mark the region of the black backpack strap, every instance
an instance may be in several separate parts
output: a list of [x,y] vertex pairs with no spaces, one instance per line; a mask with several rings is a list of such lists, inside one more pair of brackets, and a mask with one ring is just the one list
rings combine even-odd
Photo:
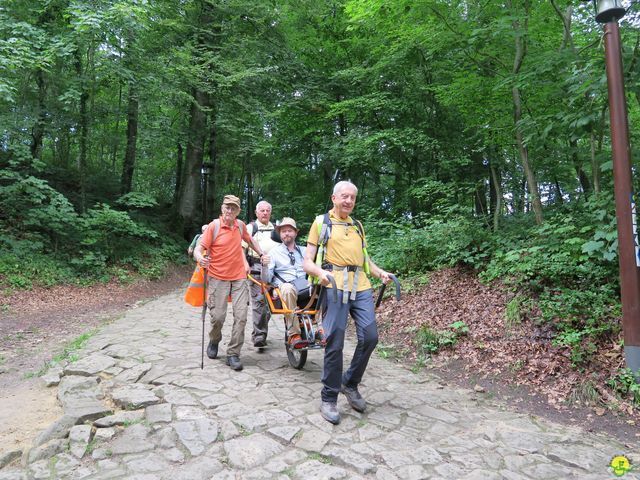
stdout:
[[274,271],[274,274],[273,275],[279,279],[282,283],[287,283],[278,273]]
[[319,245],[325,246],[330,238],[331,234],[332,223],[330,219],[329,213],[328,212],[323,215],[323,221],[318,241]]

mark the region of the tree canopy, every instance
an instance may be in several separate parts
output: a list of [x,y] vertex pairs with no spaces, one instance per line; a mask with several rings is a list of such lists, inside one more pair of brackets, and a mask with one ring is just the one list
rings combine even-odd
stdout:
[[[460,262],[479,268],[488,279],[511,275],[540,295],[550,317],[558,316],[569,295],[576,310],[586,302],[603,306],[598,315],[575,314],[581,330],[601,328],[588,318],[616,317],[611,297],[617,297],[615,221],[613,211],[608,108],[601,29],[595,22],[591,3],[565,0],[392,0],[219,0],[149,1],[4,0],[0,14],[0,279],[16,287],[29,286],[29,271],[46,283],[89,273],[109,276],[127,267],[158,274],[163,264],[181,255],[184,241],[217,214],[222,196],[231,192],[242,199],[244,214],[249,220],[259,199],[271,201],[275,217],[293,216],[304,229],[326,206],[335,170],[359,186],[358,215],[369,219],[371,242],[378,245],[377,258],[396,271],[414,272]],[[637,1],[620,22],[632,146],[640,136],[640,32]],[[608,288],[597,301],[580,293],[584,286]],[[203,164],[213,171],[203,177]],[[29,257],[28,267],[15,267]]]

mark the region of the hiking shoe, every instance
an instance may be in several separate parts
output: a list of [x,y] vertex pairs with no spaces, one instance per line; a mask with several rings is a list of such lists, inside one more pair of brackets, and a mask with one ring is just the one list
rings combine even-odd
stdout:
[[345,395],[350,406],[355,410],[362,413],[366,410],[366,402],[360,394],[357,387],[348,387],[342,384],[341,392]]
[[212,359],[216,359],[218,354],[218,343],[213,343],[215,342],[210,341],[207,348],[207,354],[208,358]]
[[259,337],[254,340],[254,347],[259,348],[266,347],[266,339]]
[[238,356],[234,355],[227,357],[226,364],[232,369],[236,371],[239,371],[243,369],[243,366]]
[[339,412],[337,408],[337,402],[329,402],[321,401],[320,412],[322,417],[329,422],[335,425],[339,424],[340,420],[340,416]]
[[293,334],[289,336],[288,342],[289,346],[290,346],[295,349],[299,349],[307,346],[308,345],[308,341],[302,339],[300,334]]

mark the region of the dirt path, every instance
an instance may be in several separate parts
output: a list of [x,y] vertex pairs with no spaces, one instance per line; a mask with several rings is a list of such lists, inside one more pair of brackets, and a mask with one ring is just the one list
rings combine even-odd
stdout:
[[[336,400],[341,422],[334,426],[319,415],[323,351],[311,351],[303,370],[291,368],[283,347],[284,323],[280,315],[274,315],[270,323],[269,347],[259,352],[251,343],[252,322],[246,322],[241,358],[245,369],[236,372],[224,362],[233,324],[233,311],[228,307],[218,358],[201,360],[201,328],[197,320],[200,309],[186,306],[179,290],[132,309],[103,328],[76,351],[78,359],[61,378],[59,391],[67,416],[75,426],[59,422],[61,439],[53,435],[24,454],[25,462],[13,461],[0,474],[2,479],[51,478],[68,480],[82,478],[117,478],[159,480],[188,480],[204,478],[357,479],[561,479],[598,480],[611,477],[610,459],[623,454],[635,466],[640,448],[637,442],[627,445],[605,435],[597,435],[525,414],[516,413],[483,392],[455,387],[422,371],[415,373],[376,354],[371,359],[359,388],[367,402],[363,412],[352,409],[342,393]],[[357,339],[351,327],[345,341],[345,364],[356,349]],[[633,472],[623,477],[639,478]]]
[[129,310],[176,289],[189,280],[191,266],[173,268],[163,279],[155,281],[142,280],[123,285],[115,282],[82,288],[66,286],[60,286],[48,289],[37,288],[32,291],[22,291],[0,298],[1,317],[0,326],[0,452],[16,450],[26,446],[44,428],[61,416],[62,410],[56,398],[56,389],[47,388],[39,376],[56,356],[64,355],[65,347],[81,335],[99,328]]
[[[46,388],[37,374],[55,357],[63,354],[66,346],[80,335],[94,330],[151,299],[174,290],[187,282],[191,272],[190,265],[172,271],[160,281],[141,281],[125,285],[115,283],[84,288],[64,287],[34,290],[0,298],[0,452],[18,449],[33,439],[36,434],[61,415],[61,411],[55,396],[56,389]],[[549,389],[541,390],[519,374],[515,379],[508,367],[515,359],[501,351],[491,356],[477,357],[469,345],[461,342],[456,349],[443,352],[434,360],[424,365],[448,383],[481,388],[489,395],[504,399],[517,411],[533,413],[569,425],[579,424],[590,431],[608,433],[622,440],[640,438],[637,429],[637,416],[616,415],[610,411],[597,413],[593,406],[563,404],[561,408],[549,401]],[[502,328],[504,300],[497,291],[480,286],[472,276],[456,270],[449,270],[432,275],[429,286],[407,294],[400,305],[389,304],[380,311],[381,345],[406,345],[406,349],[396,349],[397,361],[417,369],[416,348],[410,346],[417,325],[427,321],[435,325],[451,323],[452,319],[464,319],[468,326],[481,325],[483,329]],[[553,383],[546,382],[546,386],[557,385],[554,394],[562,384],[556,376]],[[508,342],[494,342],[494,347],[509,348]]]

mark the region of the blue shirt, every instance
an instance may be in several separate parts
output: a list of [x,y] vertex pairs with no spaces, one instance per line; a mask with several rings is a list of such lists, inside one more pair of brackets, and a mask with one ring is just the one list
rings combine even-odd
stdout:
[[[281,243],[269,251],[270,261],[266,281],[277,286],[285,282],[289,282],[302,277],[307,276],[302,267],[306,247],[296,246],[291,253],[285,244]],[[291,258],[294,258],[294,265],[291,265]],[[277,273],[282,279],[275,276],[274,273]]]

